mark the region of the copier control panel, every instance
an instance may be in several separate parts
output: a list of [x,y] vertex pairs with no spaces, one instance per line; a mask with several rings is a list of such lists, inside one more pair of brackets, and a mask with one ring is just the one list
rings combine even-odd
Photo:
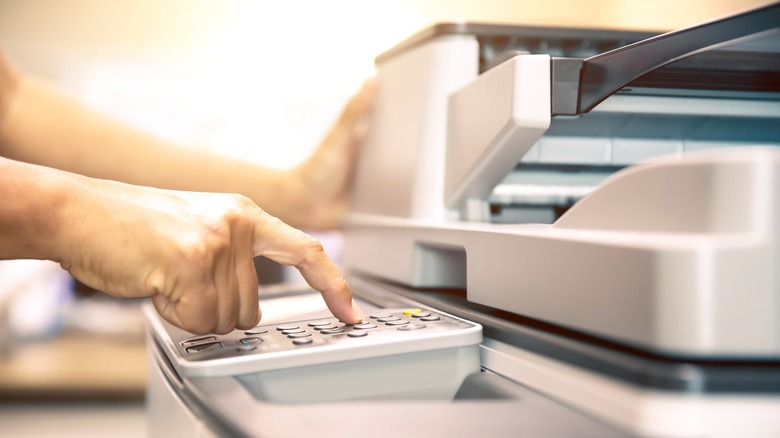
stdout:
[[[214,335],[193,336],[184,332],[173,340],[179,356],[183,362],[199,362],[255,355],[257,361],[274,361],[274,355],[296,352],[303,357],[308,349],[325,349],[354,350],[359,355],[358,351],[381,344],[402,343],[420,343],[419,348],[434,347],[440,340],[478,331],[479,325],[437,312],[418,308],[388,309],[370,314],[360,324],[346,324],[333,317],[258,326],[246,331],[236,330],[225,335]],[[262,368],[274,368],[273,363]]]
[[235,376],[257,397],[276,402],[314,402],[368,398],[424,398],[447,399],[452,398],[467,375],[480,371],[479,344],[482,340],[482,329],[479,325],[433,309],[420,307],[374,309],[359,324],[346,324],[331,316],[263,324],[249,330],[236,330],[224,335],[210,334],[197,336],[177,328],[162,320],[152,306],[145,307],[146,316],[158,345],[162,348],[179,375],[188,377]]

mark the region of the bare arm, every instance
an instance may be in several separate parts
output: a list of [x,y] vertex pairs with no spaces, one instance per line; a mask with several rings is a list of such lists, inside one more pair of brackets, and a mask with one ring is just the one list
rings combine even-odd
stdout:
[[343,321],[353,323],[362,319],[363,315],[353,304],[349,287],[318,241],[263,211],[247,198],[239,195],[162,190],[91,178],[54,169],[0,158],[0,259],[25,258],[55,260],[85,284],[121,297],[151,297],[161,315],[175,325],[196,333],[216,332],[225,333],[235,328],[252,328],[259,320],[256,273],[252,261],[253,256],[262,255],[283,264],[295,266],[311,286],[321,292],[331,312]]
[[[117,174],[119,179],[142,184],[214,191],[230,191],[246,184],[257,199],[270,204],[279,202],[278,214],[306,223],[319,208],[306,197],[307,181],[317,181],[316,177],[298,169],[284,173],[206,154],[192,154],[135,131],[92,112],[29,79],[20,76],[0,60],[0,152],[14,159],[0,157],[0,259],[23,258],[55,260],[86,285],[123,297],[151,297],[160,314],[175,325],[197,333],[228,331],[253,326],[259,319],[257,283],[252,257],[261,255],[286,265],[295,266],[312,287],[321,292],[332,314],[347,322],[358,322],[363,316],[351,299],[351,291],[338,270],[315,239],[277,219],[243,195],[170,190],[129,184],[98,178]],[[328,138],[354,139],[335,128]],[[329,156],[317,153],[300,168]],[[343,145],[327,147],[327,138],[323,151],[343,150]],[[298,205],[286,196],[304,196]],[[158,163],[148,174],[147,160]],[[334,196],[326,210],[333,213]],[[90,176],[59,170],[54,167],[80,172]],[[330,212],[320,217],[337,219]],[[338,161],[337,168],[350,162]]]
[[354,159],[372,94],[371,87],[367,87],[350,101],[340,119],[328,134],[315,154],[295,169],[285,170],[271,169],[212,153],[183,148],[134,129],[110,118],[90,110],[39,81],[16,72],[0,54],[0,79],[11,92],[6,92],[0,107],[5,121],[0,127],[0,155],[17,160],[52,167],[98,178],[105,178],[140,185],[191,191],[202,191],[244,194],[275,216],[296,227],[312,229],[326,229],[338,226],[344,207]]

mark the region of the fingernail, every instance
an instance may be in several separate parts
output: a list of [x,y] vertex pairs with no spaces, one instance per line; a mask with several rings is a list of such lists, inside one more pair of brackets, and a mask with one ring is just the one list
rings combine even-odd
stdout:
[[364,314],[363,312],[357,304],[353,298],[351,302],[354,317],[356,321],[362,321],[364,318]]

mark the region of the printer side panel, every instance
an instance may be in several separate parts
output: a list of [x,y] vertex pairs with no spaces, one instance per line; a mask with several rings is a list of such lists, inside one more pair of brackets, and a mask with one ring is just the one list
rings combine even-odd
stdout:
[[479,55],[478,43],[473,35],[451,35],[440,37],[378,63],[377,96],[370,130],[361,151],[353,188],[353,196],[350,208],[352,212],[359,213],[427,220],[442,220],[445,215],[443,195],[447,113],[447,97],[455,90],[472,80],[478,75]]

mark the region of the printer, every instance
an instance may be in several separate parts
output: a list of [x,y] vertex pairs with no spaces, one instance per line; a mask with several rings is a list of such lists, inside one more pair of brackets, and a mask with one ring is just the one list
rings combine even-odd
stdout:
[[377,95],[372,124],[361,153],[344,234],[342,264],[367,320],[348,326],[332,318],[316,291],[283,283],[259,291],[265,318],[255,330],[195,337],[164,322],[149,305],[145,309],[150,366],[147,400],[150,435],[231,436],[330,436],[359,433],[374,436],[778,436],[780,424],[780,2],[666,34],[452,22],[430,26],[377,57]]

